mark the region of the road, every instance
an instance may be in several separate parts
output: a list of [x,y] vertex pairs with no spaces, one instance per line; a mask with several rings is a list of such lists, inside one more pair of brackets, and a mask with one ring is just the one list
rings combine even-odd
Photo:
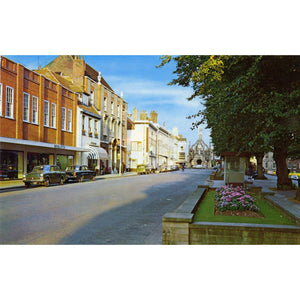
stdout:
[[56,185],[48,187],[38,187],[27,189],[23,189],[0,193],[0,244],[61,245],[101,245],[105,244],[124,245],[146,244],[151,245],[162,243],[162,216],[167,212],[173,211],[184,201],[186,197],[196,189],[198,184],[204,184],[212,170],[187,169],[183,172],[179,170],[175,172],[109,179],[66,184],[62,186]]

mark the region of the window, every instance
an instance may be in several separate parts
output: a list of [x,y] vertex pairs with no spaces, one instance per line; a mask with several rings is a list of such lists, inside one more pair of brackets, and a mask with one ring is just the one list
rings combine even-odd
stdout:
[[56,105],[57,104],[53,103],[51,105],[51,126],[52,128],[56,128]]
[[84,94],[82,94],[83,104],[87,106],[89,105],[89,99],[88,95]]
[[131,150],[133,151],[137,151],[137,142],[132,142],[131,145]]
[[10,87],[6,87],[6,117],[11,118],[13,118],[13,112],[14,96],[14,89]]
[[82,130],[85,130],[85,117],[83,114],[82,119]]
[[29,107],[30,95],[24,92],[23,95],[23,121],[28,122],[29,122]]
[[89,124],[88,122],[89,126],[89,132],[93,131],[92,130],[92,120],[93,119],[89,118]]
[[32,123],[37,124],[38,124],[38,98],[36,96],[32,96]]
[[62,126],[61,124],[62,130],[66,130],[66,108],[64,107],[62,107]]
[[96,119],[94,122],[94,129],[95,133],[98,133],[98,122]]
[[114,112],[114,102],[111,102],[111,114],[115,113]]
[[105,96],[104,99],[104,111],[107,111],[107,100]]
[[90,98],[90,105],[93,105],[94,103],[94,93],[95,92],[91,91]]
[[46,100],[44,100],[44,126],[49,126],[49,102]]
[[70,133],[72,130],[72,110],[70,109],[68,109],[68,114],[67,125],[67,129]]
[[2,116],[2,85],[0,82],[0,116]]

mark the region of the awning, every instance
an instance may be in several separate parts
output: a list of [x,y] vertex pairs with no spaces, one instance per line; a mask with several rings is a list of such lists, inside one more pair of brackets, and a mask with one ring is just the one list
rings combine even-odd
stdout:
[[98,159],[104,160],[108,160],[108,155],[105,149],[100,147],[97,147],[89,146],[89,150],[90,150],[88,157],[88,159],[95,159],[100,160]]

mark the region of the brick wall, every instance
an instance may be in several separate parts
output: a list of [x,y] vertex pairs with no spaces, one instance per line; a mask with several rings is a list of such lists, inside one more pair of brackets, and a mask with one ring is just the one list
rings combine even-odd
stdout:
[[[0,84],[1,82],[3,91],[2,100],[2,115],[0,118],[0,136],[21,139],[71,146],[76,146],[76,112],[77,106],[76,95],[71,91],[64,88],[59,84],[48,79],[32,71],[25,68],[21,65],[13,62],[1,56]],[[13,88],[14,93],[13,118],[9,118],[5,117],[6,101],[6,86]],[[67,113],[68,109],[72,110],[72,127],[70,132],[66,131],[62,131],[61,122],[61,114],[62,107],[66,108]],[[25,92],[29,95],[29,121],[23,121],[23,96]],[[37,124],[33,124],[33,109],[32,102],[33,96],[38,97],[38,113]],[[49,101],[49,126],[44,126],[44,100]],[[56,104],[56,119],[52,129],[51,118],[51,104]]]

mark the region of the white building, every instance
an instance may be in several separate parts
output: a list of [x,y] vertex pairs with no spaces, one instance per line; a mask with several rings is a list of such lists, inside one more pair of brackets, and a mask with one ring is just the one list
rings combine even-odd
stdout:
[[140,114],[140,118],[138,121],[138,113],[135,107],[134,109],[133,118],[133,124],[132,128],[128,129],[127,151],[128,155],[128,160],[127,168],[134,172],[139,164],[144,164],[149,165],[158,170],[168,168],[176,164],[185,163],[186,159],[186,139],[182,138],[182,136],[178,135],[178,129],[174,128],[172,132],[168,131],[164,126],[160,126],[157,122],[157,114],[154,110],[150,114],[150,119],[147,115],[147,112],[143,111]]

